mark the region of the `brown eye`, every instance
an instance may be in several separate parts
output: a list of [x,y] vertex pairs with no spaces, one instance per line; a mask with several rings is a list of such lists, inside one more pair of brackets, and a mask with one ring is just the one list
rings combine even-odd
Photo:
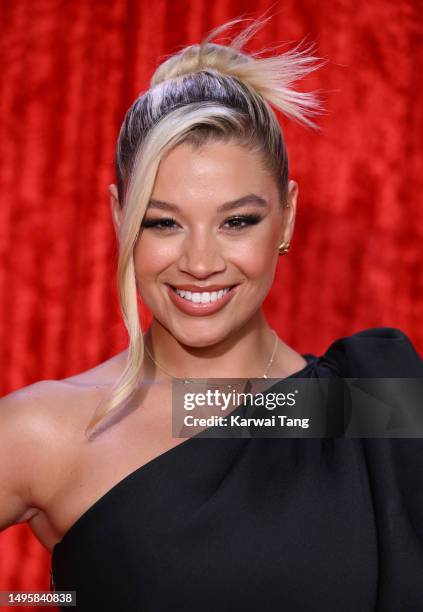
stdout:
[[231,223],[230,228],[236,230],[240,230],[251,225],[254,225],[260,222],[262,218],[258,215],[253,214],[249,215],[246,215],[229,218],[225,223]]
[[163,218],[161,219],[144,219],[141,224],[141,227],[147,228],[170,229],[176,224],[176,220],[172,218]]
[[[246,215],[232,217],[226,220],[224,224],[229,224],[229,229],[237,231],[249,226],[254,225],[260,222],[262,218],[260,215],[254,214]],[[172,229],[177,225],[177,221],[173,218],[158,218],[156,219],[144,219],[141,224],[141,227],[146,228],[156,228],[163,231]]]

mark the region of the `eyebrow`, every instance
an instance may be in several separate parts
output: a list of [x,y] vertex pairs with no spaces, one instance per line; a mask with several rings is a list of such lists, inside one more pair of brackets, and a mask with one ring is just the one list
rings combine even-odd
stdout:
[[[223,212],[235,209],[248,204],[254,204],[262,208],[268,208],[268,202],[263,198],[253,193],[251,193],[235,200],[226,202],[217,208],[217,212]],[[177,212],[181,210],[177,205],[152,198],[150,198],[147,209],[154,208]]]

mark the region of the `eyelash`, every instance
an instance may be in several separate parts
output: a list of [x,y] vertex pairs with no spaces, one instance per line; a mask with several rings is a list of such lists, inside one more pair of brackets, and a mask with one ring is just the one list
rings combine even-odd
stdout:
[[[260,215],[252,214],[246,215],[232,217],[226,220],[225,223],[232,221],[243,221],[246,225],[231,226],[231,229],[235,231],[239,231],[249,226],[254,225],[260,222],[262,218]],[[177,222],[174,218],[170,218],[154,219],[144,219],[142,223],[141,222],[141,227],[146,228],[155,228],[161,231],[171,230],[172,228],[170,225],[164,226],[160,225],[168,222],[176,224]]]

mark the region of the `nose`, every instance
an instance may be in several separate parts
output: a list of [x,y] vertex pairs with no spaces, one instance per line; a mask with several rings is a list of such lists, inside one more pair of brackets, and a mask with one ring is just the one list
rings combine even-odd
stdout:
[[226,266],[224,257],[219,246],[218,241],[208,234],[204,234],[191,236],[186,239],[181,247],[181,253],[179,259],[179,270],[198,278],[205,278],[218,272],[224,271]]

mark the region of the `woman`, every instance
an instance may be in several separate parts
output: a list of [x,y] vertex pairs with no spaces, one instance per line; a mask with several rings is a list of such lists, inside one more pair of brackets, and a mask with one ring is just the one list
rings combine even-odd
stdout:
[[[1,413],[2,459],[1,528],[27,520],[38,539],[52,551],[52,588],[75,591],[78,611],[252,610],[417,611],[423,607],[423,493],[423,445],[417,440],[311,439],[236,439],[176,438],[171,436],[172,378],[242,378],[420,377],[423,365],[409,338],[396,328],[369,329],[334,341],[322,356],[301,355],[274,334],[261,308],[272,283],[279,256],[288,252],[294,226],[298,187],[288,176],[287,155],[280,128],[269,102],[288,116],[309,125],[320,107],[315,95],[292,91],[290,83],[318,66],[306,49],[258,60],[240,50],[262,23],[259,19],[228,46],[214,45],[209,40],[236,20],[212,31],[200,46],[188,47],[163,63],[154,74],[150,89],[136,100],[127,113],[118,139],[116,161],[117,184],[110,187],[112,213],[119,244],[118,280],[120,301],[129,336],[128,349],[87,372],[59,381],[43,381],[5,397]],[[138,295],[154,315],[152,324],[144,335],[139,324]],[[16,442],[23,439],[29,452],[16,454]]]

